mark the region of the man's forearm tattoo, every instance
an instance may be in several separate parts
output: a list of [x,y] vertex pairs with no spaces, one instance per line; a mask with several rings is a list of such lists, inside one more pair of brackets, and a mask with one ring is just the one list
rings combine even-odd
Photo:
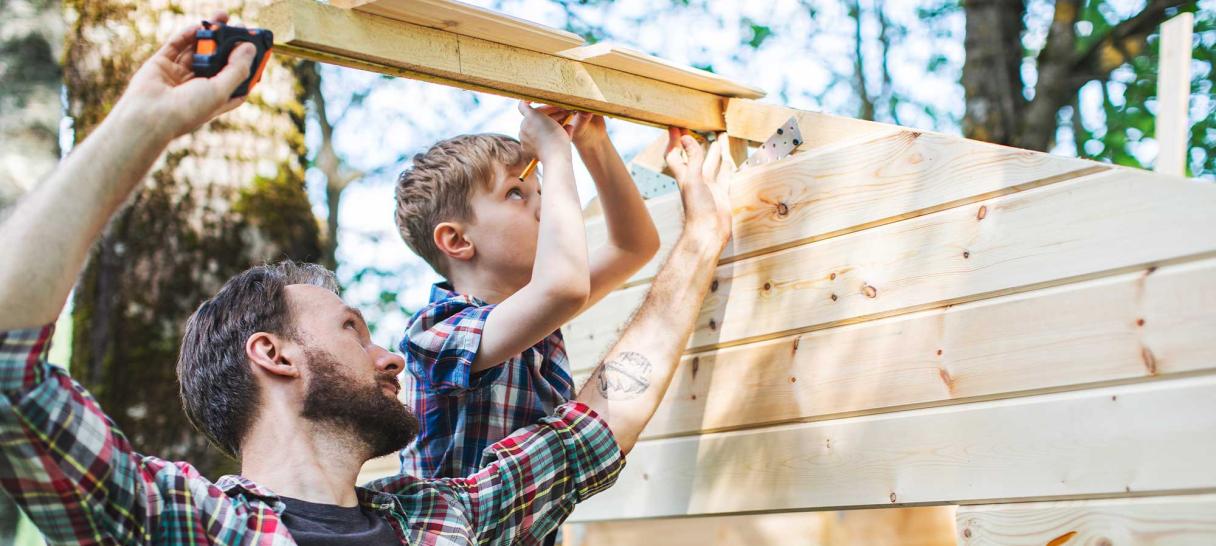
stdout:
[[626,400],[634,398],[648,390],[651,384],[650,376],[652,369],[652,365],[643,355],[633,352],[623,352],[614,358],[603,363],[598,372],[598,382],[600,393],[605,399],[614,400]]

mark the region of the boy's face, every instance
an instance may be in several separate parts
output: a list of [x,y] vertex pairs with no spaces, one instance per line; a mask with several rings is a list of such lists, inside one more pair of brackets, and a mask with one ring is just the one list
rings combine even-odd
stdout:
[[466,233],[474,245],[478,267],[487,269],[509,287],[518,290],[530,282],[535,256],[539,230],[541,189],[535,171],[522,181],[517,177],[524,166],[507,167],[496,164],[494,178],[488,190],[484,187],[475,189],[470,202],[474,219],[466,226]]

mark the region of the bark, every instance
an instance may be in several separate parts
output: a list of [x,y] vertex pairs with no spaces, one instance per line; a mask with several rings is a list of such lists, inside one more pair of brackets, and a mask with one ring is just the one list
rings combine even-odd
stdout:
[[965,57],[962,81],[965,93],[965,110],[963,124],[964,135],[970,138],[1008,145],[1014,141],[1018,132],[1018,116],[1025,106],[1022,90],[1023,82],[1020,73],[1022,58],[1021,36],[1024,31],[1024,17],[1026,8],[1024,0],[965,0],[963,4],[966,17]]
[[1037,79],[1032,100],[1024,99],[1020,67],[1024,57],[1021,39],[1024,28],[1025,0],[968,0],[963,3],[966,19],[966,54],[963,72],[966,106],[963,128],[964,135],[971,138],[1046,152],[1053,145],[1061,108],[1071,104],[1082,86],[1091,81],[1107,81],[1113,70],[1148,51],[1147,39],[1179,7],[1194,4],[1193,0],[1150,0],[1138,14],[1116,25],[1103,35],[1087,41],[1090,45],[1083,47],[1075,33],[1075,24],[1083,2],[1079,0],[1057,0],[1045,44],[1035,60]]
[[[108,226],[75,290],[72,371],[95,395],[139,451],[167,458],[189,460],[211,477],[236,470],[235,463],[206,445],[206,440],[189,425],[179,403],[175,364],[184,321],[203,299],[214,294],[226,279],[250,266],[284,258],[315,261],[320,257],[319,229],[304,192],[304,92],[291,65],[274,56],[247,104],[174,143],[127,205]],[[67,42],[66,83],[78,142],[97,126],[116,101],[130,75],[172,32],[220,7],[227,9],[235,21],[254,21],[259,2],[176,0],[168,6],[130,0],[67,0],[70,26]]]
[[0,149],[0,220],[4,215],[4,210],[38,181],[45,177],[55,165],[59,157],[58,130],[61,113],[60,91],[62,83],[62,74],[58,59],[62,53],[64,25],[58,0],[9,0],[0,3],[0,78],[0,142],[5,143]]

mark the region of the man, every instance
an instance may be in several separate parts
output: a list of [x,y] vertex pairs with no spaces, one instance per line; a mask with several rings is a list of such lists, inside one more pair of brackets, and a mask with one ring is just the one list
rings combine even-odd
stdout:
[[188,67],[196,28],[176,36],[140,69],[107,119],[19,207],[0,230],[0,430],[0,482],[52,542],[116,544],[534,544],[553,529],[579,501],[611,485],[667,387],[710,282],[716,260],[731,232],[725,187],[719,182],[720,148],[712,146],[707,156],[691,138],[673,129],[669,161],[681,185],[686,226],[638,313],[574,401],[558,407],[555,413],[491,446],[485,467],[467,478],[432,480],[397,475],[355,488],[356,475],[366,459],[400,449],[416,431],[416,418],[395,400],[402,359],[372,343],[361,315],[335,295],[332,274],[318,266],[287,264],[254,268],[234,277],[190,319],[178,364],[185,411],[204,435],[241,461],[241,475],[208,481],[186,462],[173,463],[137,453],[87,393],[62,370],[44,362],[51,328],[100,230],[172,140],[241,103],[227,97],[247,75],[252,48],[237,48],[224,71],[210,79],[193,78]]

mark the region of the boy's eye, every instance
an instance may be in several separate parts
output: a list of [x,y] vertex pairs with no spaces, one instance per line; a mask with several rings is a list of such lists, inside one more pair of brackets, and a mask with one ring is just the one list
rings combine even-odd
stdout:
[[511,188],[507,193],[507,197],[513,199],[523,199],[523,192],[518,188]]

